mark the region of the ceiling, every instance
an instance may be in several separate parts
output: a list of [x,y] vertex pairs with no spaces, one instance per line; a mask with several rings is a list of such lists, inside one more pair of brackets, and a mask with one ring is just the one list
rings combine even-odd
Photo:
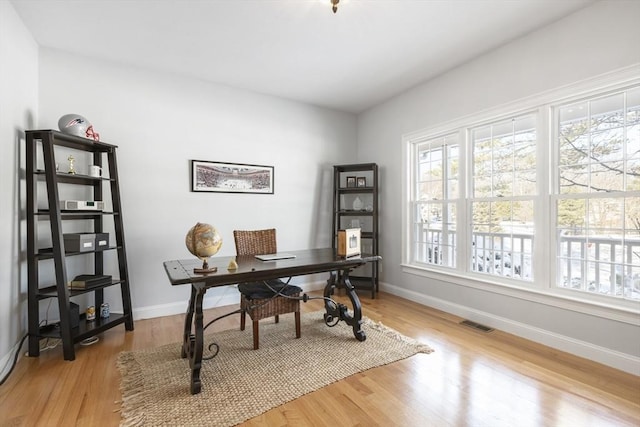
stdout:
[[348,112],[359,113],[393,96],[527,33],[546,25],[592,3],[595,0],[341,0],[335,15],[328,0],[10,0],[17,12],[39,45],[137,67],[159,70]]

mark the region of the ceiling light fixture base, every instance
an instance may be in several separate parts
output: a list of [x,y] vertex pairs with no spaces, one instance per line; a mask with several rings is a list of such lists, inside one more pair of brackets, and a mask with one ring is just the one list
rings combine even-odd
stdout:
[[331,0],[332,8],[334,15],[337,11],[338,4],[340,0]]

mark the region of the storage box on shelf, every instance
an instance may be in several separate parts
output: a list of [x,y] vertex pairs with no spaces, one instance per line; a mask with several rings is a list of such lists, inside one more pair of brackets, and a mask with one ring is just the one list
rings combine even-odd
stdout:
[[96,250],[103,250],[108,248],[109,242],[109,233],[90,233],[84,232],[82,233],[65,233],[64,238],[65,250],[67,253],[72,252],[86,252]]

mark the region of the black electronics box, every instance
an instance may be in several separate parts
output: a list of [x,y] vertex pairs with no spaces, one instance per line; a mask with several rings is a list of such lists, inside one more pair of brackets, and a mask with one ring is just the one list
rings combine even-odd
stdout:
[[70,322],[71,328],[78,328],[79,326],[80,315],[79,312],[79,305],[72,302],[70,302],[70,312],[69,310]]

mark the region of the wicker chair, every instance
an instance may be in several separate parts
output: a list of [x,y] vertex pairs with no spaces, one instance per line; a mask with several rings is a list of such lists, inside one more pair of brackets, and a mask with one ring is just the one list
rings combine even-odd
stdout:
[[[300,319],[300,300],[277,295],[273,290],[287,296],[298,297],[302,291],[301,287],[290,285],[277,278],[276,280],[267,280],[268,286],[263,282],[239,283],[238,288],[241,294],[241,330],[245,330],[246,318],[246,313],[251,317],[253,324],[253,341],[254,349],[259,349],[259,320],[275,316],[275,322],[279,323],[279,315],[294,312],[295,318],[296,339],[301,337]],[[276,234],[276,229],[266,229],[264,230],[234,230],[234,237],[237,255],[256,255],[277,253]]]

